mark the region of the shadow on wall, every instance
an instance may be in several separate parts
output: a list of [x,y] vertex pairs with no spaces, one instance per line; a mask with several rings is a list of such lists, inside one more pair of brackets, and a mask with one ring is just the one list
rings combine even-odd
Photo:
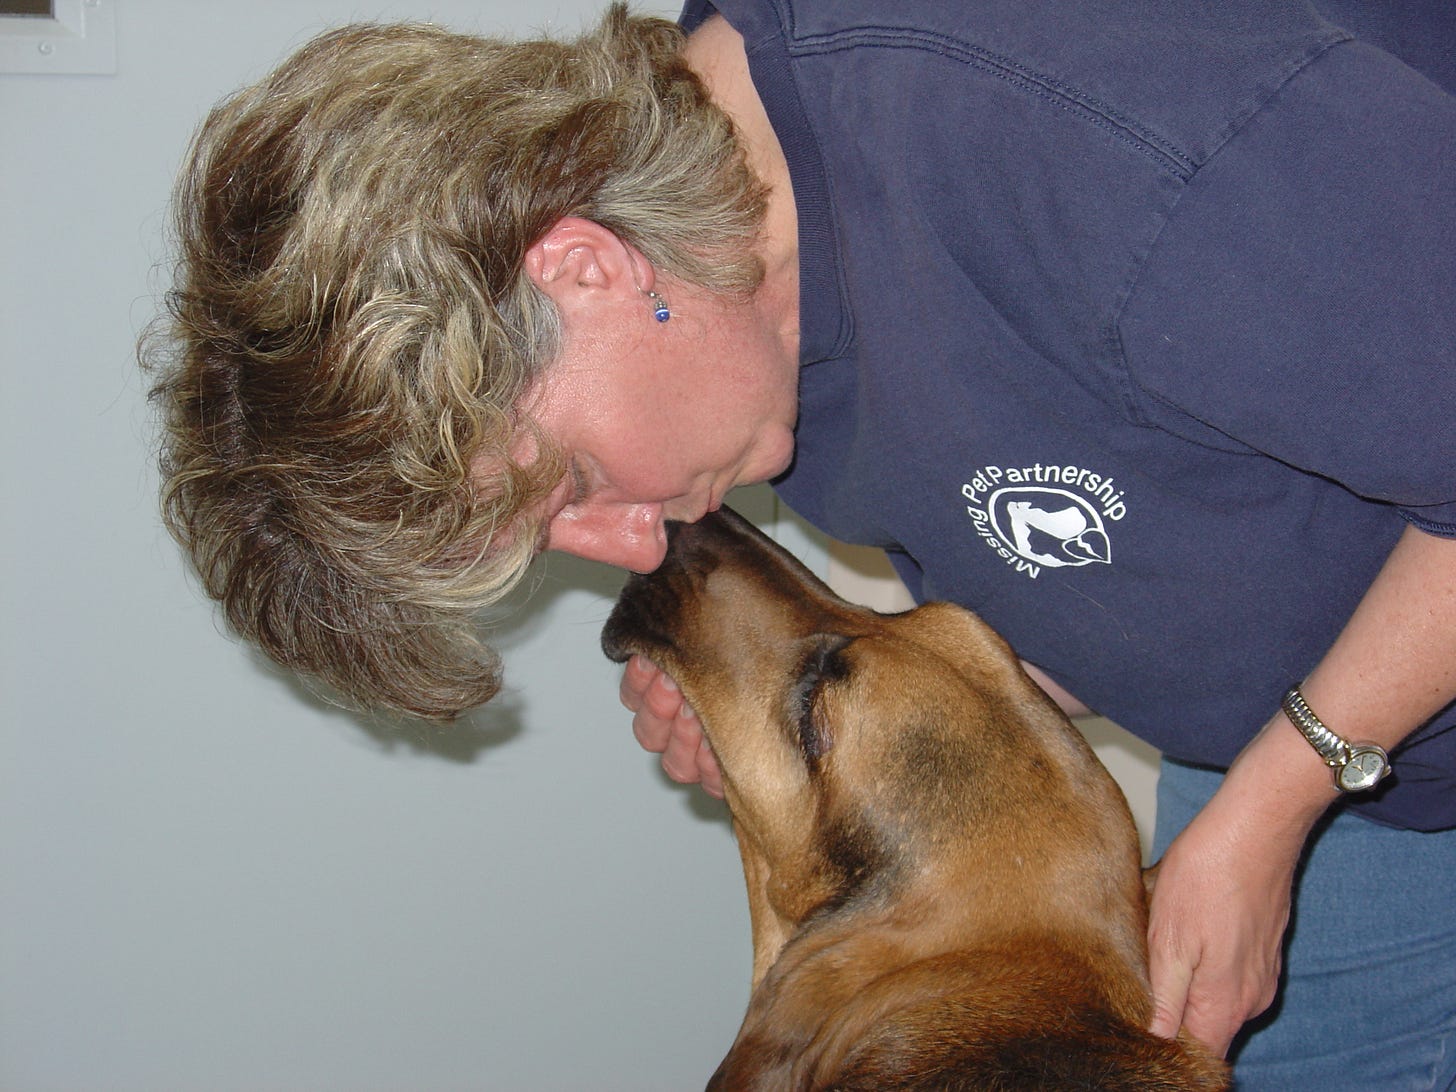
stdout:
[[[530,694],[511,688],[511,652],[548,631],[562,599],[579,594],[600,605],[592,627],[593,641],[627,575],[604,565],[560,554],[539,558],[526,580],[485,617],[482,636],[503,656],[506,685],[489,703],[467,712],[451,723],[430,722],[397,714],[357,711],[335,700],[325,688],[284,669],[250,646],[248,652],[253,668],[286,689],[293,699],[331,720],[344,722],[367,737],[381,753],[402,752],[462,765],[476,764],[484,752],[511,743],[528,730]],[[697,821],[730,824],[727,805],[692,785],[677,784],[653,761],[654,774],[663,786],[678,793],[689,816]],[[628,714],[617,705],[615,688],[603,692],[603,703],[626,729]],[[623,731],[622,747],[637,746]]]

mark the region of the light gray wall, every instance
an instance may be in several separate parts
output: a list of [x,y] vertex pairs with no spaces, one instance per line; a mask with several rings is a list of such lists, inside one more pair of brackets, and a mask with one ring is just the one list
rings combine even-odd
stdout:
[[489,31],[579,26],[598,1],[122,0],[116,4],[117,72],[108,76],[0,75],[0,884],[0,1087],[9,1092],[372,1090],[674,1090],[702,1086],[733,1037],[746,999],[750,952],[737,855],[722,813],[702,796],[670,785],[636,746],[616,697],[618,673],[597,651],[597,634],[620,578],[603,569],[559,559],[547,565],[528,608],[504,634],[509,694],[456,729],[366,723],[320,704],[223,634],[157,522],[150,418],[132,350],[165,285],[165,207],[172,174],[193,127],[210,104],[325,26],[354,18],[413,17]]

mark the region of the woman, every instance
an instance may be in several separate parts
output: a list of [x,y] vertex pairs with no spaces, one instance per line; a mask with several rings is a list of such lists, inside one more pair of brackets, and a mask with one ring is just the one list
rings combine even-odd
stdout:
[[[1150,946],[1158,1033],[1186,1030],[1222,1053],[1276,995],[1293,885],[1299,887],[1280,1008],[1235,1051],[1240,1087],[1447,1088],[1456,1080],[1456,793],[1456,383],[1452,379],[1456,106],[1448,89],[1299,5],[1185,6],[980,4],[920,12],[901,5],[724,3],[688,5],[684,46],[668,27],[615,13],[581,44],[506,46],[416,30],[357,30],[323,38],[208,119],[182,195],[178,360],[159,388],[171,420],[169,516],[234,623],[276,657],[365,700],[443,716],[490,695],[493,667],[466,658],[462,617],[505,587],[541,546],[645,571],[662,558],[664,519],[698,519],[734,485],[770,478],[792,505],[837,537],[885,547],[915,594],[961,600],[1003,631],[1065,707],[1092,706],[1164,749]],[[714,781],[712,758],[670,681],[639,661],[623,680],[639,737],[678,779]]]

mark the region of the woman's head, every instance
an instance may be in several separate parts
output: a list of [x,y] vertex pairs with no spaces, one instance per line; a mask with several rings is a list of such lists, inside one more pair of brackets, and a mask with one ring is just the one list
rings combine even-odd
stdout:
[[753,247],[763,213],[762,188],[745,165],[730,125],[678,58],[679,34],[670,23],[630,17],[618,6],[594,32],[570,43],[489,41],[419,26],[360,26],[334,31],[307,44],[265,79],[219,105],[200,129],[176,197],[179,259],[169,340],[149,354],[167,430],[163,451],[165,514],[234,628],[290,668],[321,678],[355,701],[445,717],[488,698],[498,686],[495,658],[471,636],[471,615],[514,585],[543,536],[548,502],[566,469],[557,445],[520,410],[563,347],[557,308],[526,270],[525,255],[565,217],[599,224],[663,277],[728,298],[745,298],[761,276]]
[[[630,247],[594,222],[566,217],[527,253],[526,267],[561,315],[562,335],[559,357],[522,400],[522,409],[561,456],[568,470],[545,504],[545,546],[641,572],[657,568],[666,549],[665,520],[694,521],[719,506],[732,487],[777,476],[790,462],[797,409],[798,323],[796,279],[773,278],[751,296],[724,295],[661,277]],[[669,301],[671,317],[658,322],[656,312]]]

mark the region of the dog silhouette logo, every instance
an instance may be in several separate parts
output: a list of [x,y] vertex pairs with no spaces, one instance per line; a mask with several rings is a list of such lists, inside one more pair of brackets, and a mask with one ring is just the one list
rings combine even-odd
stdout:
[[1040,566],[1061,567],[1111,563],[1111,544],[1100,512],[1084,499],[1069,491],[1050,488],[1007,487],[991,494],[987,507],[993,529],[1002,543],[1020,558]]

